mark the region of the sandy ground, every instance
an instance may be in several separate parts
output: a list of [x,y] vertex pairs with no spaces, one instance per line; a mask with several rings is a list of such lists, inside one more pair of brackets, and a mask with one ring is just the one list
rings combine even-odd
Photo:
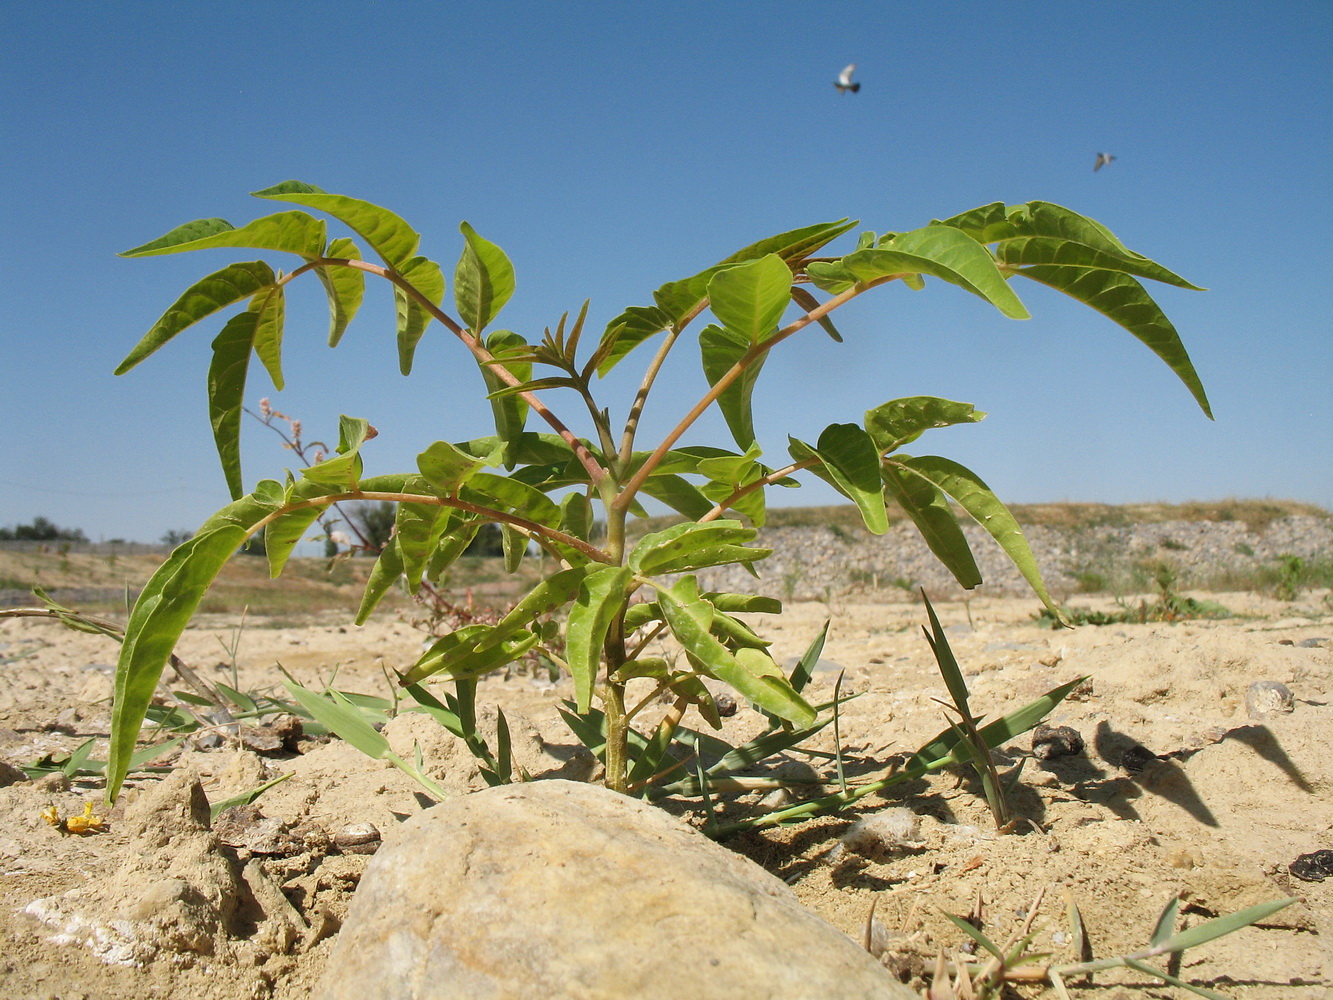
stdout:
[[[1333,600],[1320,591],[1287,604],[1242,594],[1206,595],[1238,613],[1228,620],[1050,630],[1036,624],[1032,599],[982,599],[937,607],[971,686],[974,712],[1007,713],[1057,685],[1086,674],[1091,680],[1049,720],[1078,730],[1087,746],[1078,756],[1026,761],[1013,804],[1031,823],[1000,837],[973,780],[947,772],[868,799],[859,813],[733,837],[726,842],[789,882],[806,905],[860,941],[872,906],[890,941],[886,961],[907,978],[941,945],[954,948],[964,939],[941,914],[969,914],[979,902],[986,932],[1001,940],[1017,929],[1034,897],[1045,890],[1036,946],[1072,961],[1064,910],[1067,898],[1077,902],[1098,958],[1142,948],[1165,901],[1179,894],[1186,925],[1270,899],[1296,895],[1301,901],[1256,926],[1187,954],[1177,974],[1236,998],[1333,998],[1333,881],[1298,881],[1287,868],[1299,855],[1333,846]],[[266,885],[280,887],[306,934],[275,936],[263,914],[191,947],[165,947],[141,965],[107,964],[82,943],[52,943],[60,928],[31,916],[32,904],[78,890],[87,907],[120,913],[113,872],[151,870],[157,859],[123,831],[118,808],[95,835],[64,835],[41,818],[49,805],[66,817],[101,799],[97,782],[48,779],[0,787],[0,995],[13,998],[304,997],[312,993],[366,858],[313,844],[256,856]],[[798,604],[764,627],[780,663],[798,655],[829,616],[834,621],[811,695],[826,700],[844,669],[843,691],[859,694],[841,713],[841,740],[854,774],[881,767],[939,732],[944,689],[920,632],[921,608],[905,599],[891,604]],[[43,621],[0,619],[0,760],[17,766],[68,752],[95,735],[94,758],[105,758],[113,642]],[[389,841],[400,821],[430,804],[406,776],[335,741],[265,758],[231,744],[165,759],[198,770],[214,802],[290,770],[295,775],[257,800],[262,813],[295,828],[373,822]],[[242,691],[277,690],[276,661],[311,684],[337,674],[340,689],[385,695],[382,665],[401,668],[417,658],[423,635],[392,619],[359,629],[329,621],[269,629],[252,616],[236,648]],[[519,673],[484,680],[478,702],[503,705],[528,768],[573,775],[584,764],[555,710],[568,685]],[[405,753],[420,744],[427,769],[452,791],[481,785],[470,759],[421,717],[391,721],[385,732]],[[904,805],[920,819],[916,838],[869,857],[836,846],[855,818]],[[212,680],[230,682],[226,651],[237,623],[215,618],[191,627],[177,652]],[[1086,997],[1187,996],[1131,972],[1073,992]],[[1255,681],[1280,681],[1294,694],[1294,710],[1259,715],[1247,707],[1247,690]],[[762,729],[762,718],[743,705],[726,729],[737,740]],[[213,848],[238,870],[251,858],[247,848]],[[1032,756],[1030,737],[1006,747],[1005,763]],[[729,818],[761,808],[753,795],[728,806]],[[122,804],[160,780],[148,775],[134,781]],[[1142,770],[1124,766],[1133,747],[1148,748]],[[833,749],[827,729],[816,745]]]

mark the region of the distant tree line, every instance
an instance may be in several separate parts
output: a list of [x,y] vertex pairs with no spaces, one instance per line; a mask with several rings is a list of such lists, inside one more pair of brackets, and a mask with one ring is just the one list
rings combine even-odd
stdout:
[[21,524],[13,528],[0,527],[0,541],[62,541],[86,543],[88,540],[81,529],[62,529],[44,517],[35,518],[28,524]]

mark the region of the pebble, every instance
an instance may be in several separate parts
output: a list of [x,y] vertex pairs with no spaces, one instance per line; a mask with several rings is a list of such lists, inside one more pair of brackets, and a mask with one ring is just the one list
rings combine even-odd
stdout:
[[1294,698],[1292,692],[1282,683],[1268,680],[1253,682],[1246,691],[1246,706],[1249,717],[1253,719],[1261,718],[1267,715],[1292,712],[1294,708]]
[[343,854],[373,854],[379,849],[381,842],[381,832],[371,823],[347,824],[334,834],[333,843]]
[[1299,856],[1289,866],[1289,871],[1296,877],[1306,881],[1320,881],[1333,876],[1333,850],[1323,849]]
[[1085,743],[1080,733],[1071,727],[1065,726],[1055,727],[1040,723],[1033,731],[1032,742],[1032,754],[1037,759],[1043,761],[1062,756],[1075,756],[1083,752]]

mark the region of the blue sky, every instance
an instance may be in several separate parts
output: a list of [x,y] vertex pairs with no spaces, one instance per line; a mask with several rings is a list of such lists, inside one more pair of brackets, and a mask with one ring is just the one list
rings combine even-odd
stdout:
[[[968,464],[1007,502],[1183,500],[1273,496],[1333,505],[1333,273],[1329,263],[1330,3],[931,3],[345,3],[314,4],[6,4],[0,11],[0,123],[8,140],[0,164],[0,217],[11,248],[0,278],[1,525],[43,516],[96,537],[155,541],[166,529],[192,528],[228,499],[208,426],[204,383],[216,320],[192,329],[125,376],[113,368],[185,286],[246,253],[220,251],[129,261],[114,256],[193,218],[220,216],[238,225],[282,207],[246,194],[292,177],[393,208],[423,234],[422,251],[453,271],[462,219],[505,249],[517,268],[518,291],[499,322],[532,338],[588,298],[595,333],[626,305],[650,303],[652,291],[771,233],[850,215],[875,231],[908,229],[992,201],[1052,200],[1100,220],[1128,245],[1209,290],[1152,289],[1189,349],[1218,417],[1209,422],[1163,363],[1111,322],[1027,281],[1017,288],[1035,318],[1016,323],[952,285],[882,289],[839,312],[843,346],[814,331],[774,352],[756,392],[756,421],[768,460],[782,464],[788,433],[805,439],[894,397],[923,394],[966,400],[991,414],[983,423],[930,434],[914,447]],[[323,294],[312,279],[293,292],[284,348],[288,390],[274,394],[257,367],[246,395],[303,418],[309,436],[335,437],[338,412],[367,417],[382,433],[364,452],[369,473],[409,470],[427,444],[489,433],[476,366],[440,326],[428,330],[410,380],[397,374],[390,297],[375,290],[337,351],[326,349]],[[703,390],[696,353],[679,351],[648,408],[642,440],[666,431]],[[269,431],[248,422],[242,439],[247,486],[292,464]],[[605,384],[605,404],[622,416],[639,354]],[[818,482],[773,499],[820,504],[837,498]],[[862,91],[839,96],[831,80],[855,60]],[[687,440],[729,445],[720,419]],[[1096,152],[1118,159],[1094,174]]]

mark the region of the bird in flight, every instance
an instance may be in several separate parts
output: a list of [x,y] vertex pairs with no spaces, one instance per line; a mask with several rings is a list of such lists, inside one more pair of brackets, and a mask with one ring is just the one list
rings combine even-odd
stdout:
[[1110,164],[1116,157],[1108,153],[1100,152],[1097,155],[1094,167],[1094,172],[1099,171],[1102,167]]
[[839,75],[838,79],[834,82],[834,86],[838,89],[839,93],[845,93],[849,91],[854,93],[858,92],[861,86],[859,82],[852,82],[851,77],[856,68],[856,64],[854,63],[845,67]]

